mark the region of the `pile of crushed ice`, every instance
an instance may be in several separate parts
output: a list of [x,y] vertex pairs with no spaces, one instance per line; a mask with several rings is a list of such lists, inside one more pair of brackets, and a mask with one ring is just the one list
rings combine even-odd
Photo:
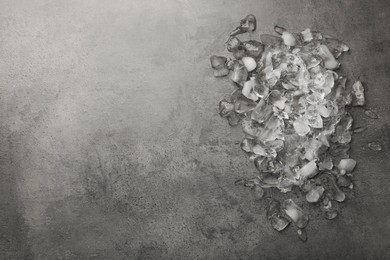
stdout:
[[[348,46],[337,39],[324,34],[306,29],[299,33],[292,33],[281,27],[275,25],[275,30],[278,35],[261,34],[259,40],[240,41],[236,36],[243,33],[252,32],[256,29],[256,18],[249,14],[230,35],[226,43],[227,50],[232,54],[233,58],[214,56],[210,58],[215,77],[229,76],[238,88],[228,98],[219,102],[220,115],[226,118],[232,127],[240,124],[245,135],[241,147],[253,162],[258,171],[258,175],[251,179],[240,180],[236,183],[253,188],[260,199],[264,195],[264,188],[274,187],[285,193],[297,185],[309,203],[318,203],[327,219],[333,219],[339,214],[334,204],[345,200],[344,188],[352,189],[351,174],[357,162],[349,157],[348,150],[352,132],[352,117],[344,108],[351,105],[361,106],[365,104],[364,88],[360,81],[354,83],[351,90],[347,91],[346,78],[334,72],[341,66],[337,58],[344,52],[349,50]],[[281,203],[271,197],[269,201],[267,216],[273,228],[282,232],[292,221],[298,228],[298,236],[303,240],[308,239],[304,229],[309,220],[308,215],[290,198]],[[365,114],[374,112],[367,110]],[[356,129],[357,132],[365,129]]]

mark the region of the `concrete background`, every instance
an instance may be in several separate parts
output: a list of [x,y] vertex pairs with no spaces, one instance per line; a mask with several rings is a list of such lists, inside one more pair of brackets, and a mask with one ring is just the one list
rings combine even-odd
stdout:
[[[357,0],[298,1],[282,0],[235,1],[227,0],[206,1],[96,0],[0,0],[0,192],[0,259],[390,259],[390,213],[388,200],[390,193],[390,105],[389,76],[390,66],[389,1]],[[348,76],[350,85],[358,78],[366,84],[367,105],[379,115],[378,120],[368,119],[361,108],[352,110],[356,126],[368,126],[368,131],[353,136],[351,156],[359,162],[354,175],[355,190],[348,193],[341,215],[334,221],[324,220],[314,207],[310,209],[311,221],[307,229],[309,240],[305,243],[300,242],[293,227],[280,234],[270,228],[265,215],[265,201],[256,202],[250,190],[234,186],[236,178],[252,176],[255,170],[237,145],[243,135],[239,128],[230,128],[217,112],[217,103],[235,88],[225,79],[214,79],[209,64],[209,55],[224,53],[224,40],[240,19],[251,12],[258,18],[258,31],[249,37],[256,39],[259,33],[271,33],[275,23],[295,31],[309,27],[329,33],[345,41],[352,51],[341,58],[343,74]],[[367,142],[381,141],[384,151],[376,152],[367,149]],[[281,196],[272,190],[267,195]]]

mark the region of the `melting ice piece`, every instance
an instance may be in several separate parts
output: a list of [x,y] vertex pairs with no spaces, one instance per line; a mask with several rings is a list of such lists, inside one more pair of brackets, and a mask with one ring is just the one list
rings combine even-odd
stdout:
[[253,190],[254,196],[256,200],[258,200],[262,199],[265,193],[263,189],[262,187],[261,189],[261,187],[257,185],[252,188]]
[[329,198],[330,198],[339,202],[343,202],[345,199],[345,194],[340,190],[335,181],[333,176],[330,174],[324,173],[319,176],[319,180],[320,179],[322,185],[325,189]]
[[257,101],[259,98],[255,93],[253,90],[258,84],[260,84],[255,77],[251,77],[251,79],[245,82],[242,90],[242,94],[249,99],[254,100],[252,101]]
[[239,84],[243,84],[246,80],[248,76],[248,72],[244,65],[240,63],[236,63],[234,67],[233,72],[231,76],[231,80]]
[[213,69],[220,69],[224,67],[227,60],[228,59],[222,56],[218,56],[214,55],[210,57],[210,62]]
[[254,15],[250,14],[249,16],[248,14],[245,18],[240,21],[240,25],[234,30],[230,33],[230,36],[233,36],[247,32],[254,32],[252,31],[256,30],[256,19]]
[[365,110],[365,112],[364,112],[366,116],[372,119],[378,119],[378,115],[373,111],[368,109],[369,110]]
[[337,185],[340,187],[350,187],[351,183],[352,184],[350,179],[346,176],[345,175],[341,175],[337,177]]
[[252,152],[253,152],[254,141],[251,139],[246,138],[241,142],[241,146],[240,144],[242,150],[249,153]]
[[364,88],[361,82],[360,81],[356,81],[353,85],[352,88],[352,92],[354,97],[354,101],[356,106],[364,106],[365,103]]
[[310,132],[310,127],[308,125],[306,121],[302,116],[294,121],[293,126],[296,132],[299,136],[304,136]]
[[255,109],[257,103],[252,100],[245,97],[245,96],[242,95],[238,97],[234,104],[235,113],[236,112],[239,114],[244,114],[249,112]]
[[260,37],[261,42],[266,45],[268,46],[272,46],[277,47],[275,46],[280,46],[280,45],[283,41],[284,40],[280,37],[268,34],[261,34]]
[[304,42],[309,42],[313,40],[313,36],[309,28],[308,28],[303,31],[301,33],[302,38]]
[[217,77],[223,77],[228,75],[230,71],[229,70],[228,68],[222,67],[224,68],[216,69],[214,71],[214,76]]
[[309,219],[308,217],[298,205],[291,199],[288,199],[284,201],[282,206],[285,212],[299,228],[305,228],[308,223]]
[[282,38],[285,45],[290,46],[295,46],[296,44],[296,40],[293,34],[289,32],[284,28],[277,25],[274,28],[275,32],[276,32],[281,35]]
[[330,220],[331,220],[337,217],[338,213],[339,212],[335,209],[330,209],[328,210],[327,210],[324,212],[325,218],[329,219]]
[[219,113],[221,117],[225,117],[229,115],[233,110],[234,112],[234,104],[225,99],[219,102]]
[[242,44],[240,40],[236,37],[231,37],[227,40],[226,45],[226,47],[229,52],[232,52],[240,46],[242,46]]
[[325,43],[329,49],[333,54],[337,59],[343,52],[345,52],[349,51],[349,47],[344,43],[337,39],[327,35],[324,36]]
[[378,142],[372,142],[368,144],[368,146],[371,150],[376,151],[381,151],[382,149],[382,147],[380,143]]
[[353,159],[341,159],[338,165],[338,169],[340,170],[340,174],[343,175],[347,172],[352,172],[356,165],[356,161]]
[[256,59],[260,57],[263,52],[264,48],[264,45],[261,43],[257,41],[253,40],[251,40],[243,42],[243,44],[246,50],[246,53],[247,55]]
[[289,224],[290,220],[284,217],[280,207],[280,202],[274,199],[270,199],[269,202],[267,213],[267,217],[269,220],[271,225],[275,230],[280,231],[284,230]]
[[321,197],[325,190],[322,186],[316,186],[310,190],[306,195],[306,200],[311,203],[316,203]]
[[304,242],[307,241],[307,234],[305,230],[306,229],[299,229],[297,230],[298,238]]
[[267,102],[263,99],[262,98],[251,115],[251,119],[259,123],[262,123],[266,121],[271,117],[273,113],[272,106],[266,103]]

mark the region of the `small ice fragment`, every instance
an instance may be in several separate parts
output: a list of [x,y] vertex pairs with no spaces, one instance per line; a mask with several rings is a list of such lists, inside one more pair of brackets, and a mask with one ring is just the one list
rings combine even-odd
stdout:
[[224,68],[216,69],[214,71],[214,76],[217,77],[223,77],[228,75],[230,71],[229,70],[228,68],[222,67]]
[[347,172],[352,172],[356,165],[356,161],[353,159],[342,159],[337,166],[340,171],[340,174],[343,175]]
[[282,110],[285,106],[285,102],[287,101],[287,98],[282,95],[278,90],[274,90],[272,91],[271,91],[268,98],[269,98],[269,100],[273,105]]
[[237,126],[241,119],[240,115],[238,114],[234,111],[227,116],[228,122],[230,126]]
[[284,31],[285,33],[286,29],[277,25],[274,26],[274,31],[280,35],[284,34],[283,33]]
[[353,129],[353,132],[356,133],[360,133],[366,130],[368,128],[364,127],[357,127]]
[[234,30],[230,33],[230,36],[233,36],[247,32],[253,32],[256,28],[256,19],[254,15],[250,14],[251,15],[248,15],[243,19],[240,21],[240,25]]
[[269,46],[278,46],[282,43],[283,39],[280,37],[268,34],[261,34],[260,37],[261,42],[266,45]]
[[309,191],[306,195],[306,200],[311,203],[316,203],[321,197],[325,190],[322,186],[315,186],[314,188]]
[[226,63],[225,65],[227,69],[232,70],[233,70],[236,63],[238,63],[238,61],[234,59],[228,58]]
[[320,45],[317,50],[318,51],[318,55],[324,60],[324,64],[327,69],[335,70],[336,69],[340,66],[340,64],[335,58],[326,45]]
[[242,90],[242,94],[249,99],[254,100],[252,101],[256,101],[260,98],[253,92],[254,87],[256,87],[256,85],[260,84],[255,77],[251,77],[251,79],[245,82]]
[[220,56],[218,56],[214,55],[210,57],[211,68],[212,67],[214,69],[220,69],[224,67],[227,60],[227,58]]
[[354,98],[354,104],[357,106],[364,106],[365,103],[364,88],[361,82],[360,81],[356,81],[353,85],[352,87],[352,91]]
[[298,229],[297,231],[298,237],[300,240],[304,242],[307,241],[307,234],[305,230],[306,229]]
[[267,157],[268,155],[267,151],[265,149],[262,145],[256,144],[257,145],[253,146],[253,153],[257,154],[258,155]]
[[225,117],[229,115],[234,109],[234,104],[230,102],[225,99],[219,102],[219,113],[221,117]]
[[255,109],[257,105],[258,104],[254,101],[245,97],[244,95],[240,95],[235,102],[234,106],[234,110],[239,114],[243,114],[251,111]]
[[242,45],[240,45],[236,48],[232,49],[232,53],[234,57],[234,58],[239,59],[240,59],[245,56],[246,51],[244,46]]
[[366,116],[372,119],[377,119],[378,117],[378,116],[374,111],[367,109],[369,110],[365,110],[365,112],[364,112]]
[[333,54],[336,57],[334,58],[338,58],[343,52],[345,52],[349,51],[349,47],[345,44],[339,40],[330,36],[326,35],[325,36],[325,43],[329,49]]
[[253,71],[256,67],[257,65],[255,60],[251,57],[244,57],[241,59],[248,72],[249,72]]
[[316,164],[316,160],[313,160],[303,166],[297,173],[300,179],[304,180],[305,179],[314,177],[318,172],[318,169]]
[[332,170],[333,166],[332,158],[328,156],[329,157],[326,157],[323,161],[319,163],[319,169],[322,170]]
[[285,212],[293,221],[299,228],[305,228],[308,223],[309,219],[308,217],[298,205],[291,199],[286,199],[283,203],[283,208]]
[[324,214],[326,219],[331,220],[337,217],[338,213],[339,212],[335,209],[328,209],[330,210],[325,210],[325,213]]
[[330,174],[324,173],[319,176],[319,178],[323,187],[324,187],[327,193],[330,198],[339,202],[343,202],[345,199],[345,194],[340,190],[335,181],[333,176]]
[[253,40],[251,40],[243,42],[243,44],[246,50],[246,54],[251,57],[255,58],[259,58],[263,52],[264,48],[264,45],[261,43],[257,41]]
[[280,202],[274,199],[270,199],[269,202],[267,212],[267,217],[269,220],[271,225],[275,230],[280,231],[284,230],[289,224],[290,220],[284,217],[283,217],[280,206]]
[[285,45],[290,46],[295,46],[296,44],[296,40],[293,34],[287,31],[284,31],[282,34],[282,38]]
[[337,185],[340,187],[348,187],[352,184],[350,180],[347,176],[343,175],[341,175],[337,177]]
[[242,150],[246,152],[248,152],[248,153],[253,151],[253,147],[254,143],[253,140],[245,138],[241,143],[241,145],[240,145]]
[[256,185],[256,186],[253,187],[254,196],[256,200],[258,200],[262,199],[265,193],[263,189],[264,188],[260,188],[262,187]]
[[305,29],[305,30],[301,32],[302,37],[304,42],[309,42],[313,40],[313,36],[309,28]]
[[304,136],[310,132],[310,128],[304,119],[302,117],[297,119],[296,119],[293,124],[293,126],[296,132],[299,136]]
[[371,150],[376,151],[381,151],[382,149],[382,147],[380,143],[378,142],[372,142],[368,144],[368,146]]
[[248,76],[248,72],[244,65],[240,63],[236,63],[234,67],[233,73],[231,75],[231,80],[239,84],[243,84],[243,82],[245,82]]
[[275,230],[279,231],[279,232],[283,230],[289,225],[290,221],[286,218],[282,216],[278,215],[275,215],[269,218],[271,225]]
[[226,47],[229,52],[233,52],[233,50],[234,50],[243,44],[241,42],[237,37],[231,37],[227,40],[226,45]]

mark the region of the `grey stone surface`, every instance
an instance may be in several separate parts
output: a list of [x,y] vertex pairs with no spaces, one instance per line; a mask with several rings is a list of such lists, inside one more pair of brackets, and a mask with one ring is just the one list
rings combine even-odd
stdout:
[[[214,1],[83,0],[1,0],[0,5],[0,168],[0,258],[5,259],[389,259],[390,133],[390,66],[389,1],[348,0],[342,1],[277,0],[245,1],[218,0]],[[264,201],[256,202],[249,190],[234,186],[236,178],[251,176],[255,170],[236,143],[243,136],[239,128],[231,128],[217,114],[217,102],[235,88],[225,79],[214,79],[209,64],[209,55],[224,53],[224,41],[237,22],[248,13],[254,13],[258,20],[258,31],[249,37],[257,38],[259,33],[271,33],[275,23],[295,31],[309,27],[324,31],[345,41],[352,50],[341,58],[343,72],[349,79],[348,86],[358,79],[366,85],[367,106],[379,114],[377,120],[367,118],[362,108],[352,109],[356,126],[368,126],[368,131],[353,135],[351,155],[358,163],[353,179],[356,190],[348,194],[340,216],[334,221],[324,220],[317,211],[311,211],[311,221],[307,230],[309,238],[305,244],[297,239],[296,230],[291,227],[281,234],[274,231],[266,221]],[[366,148],[370,141],[380,141],[384,150],[376,152]],[[273,191],[267,191],[267,195],[281,196]]]

